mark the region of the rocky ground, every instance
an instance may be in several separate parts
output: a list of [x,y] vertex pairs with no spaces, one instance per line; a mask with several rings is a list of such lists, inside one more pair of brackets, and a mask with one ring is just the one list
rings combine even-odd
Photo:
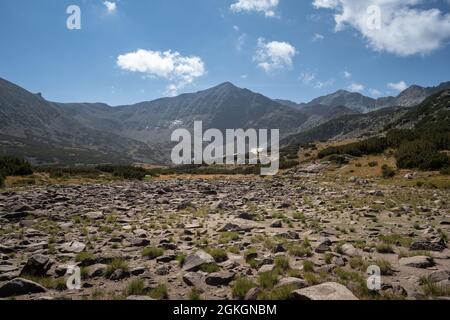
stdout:
[[[450,191],[412,187],[400,187],[358,178],[330,178],[310,170],[295,170],[273,178],[243,177],[158,179],[144,182],[124,182],[108,184],[32,186],[18,190],[3,190],[0,194],[0,298],[9,299],[123,299],[406,299],[450,298],[450,251],[447,247],[450,218]],[[367,288],[367,268],[373,265],[379,266],[382,274],[380,291],[372,291]],[[81,290],[70,290],[66,288],[68,266],[79,266],[81,273]]]

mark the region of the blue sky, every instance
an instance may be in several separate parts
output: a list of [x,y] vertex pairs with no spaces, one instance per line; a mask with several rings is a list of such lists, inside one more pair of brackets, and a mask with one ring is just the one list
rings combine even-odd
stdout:
[[[228,81],[275,98],[289,99],[300,102],[341,89],[354,90],[371,96],[395,94],[407,85],[416,84],[431,86],[450,79],[450,2],[446,0],[423,1],[419,0],[389,0],[387,6],[380,0],[187,0],[117,0],[105,5],[104,0],[2,0],[0,4],[0,36],[2,43],[0,54],[0,76],[34,92],[41,92],[49,100],[64,102],[105,102],[113,105],[128,104],[180,93],[197,91]],[[375,31],[367,30],[361,19],[366,7],[374,3],[380,3],[382,26]],[[69,5],[78,5],[81,10],[81,30],[69,30],[66,26],[67,15],[66,10]]]

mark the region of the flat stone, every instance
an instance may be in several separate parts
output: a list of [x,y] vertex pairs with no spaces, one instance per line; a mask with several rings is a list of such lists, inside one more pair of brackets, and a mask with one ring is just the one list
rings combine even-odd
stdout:
[[342,285],[334,282],[328,282],[318,285],[314,286],[293,291],[292,294],[294,299],[299,300],[359,300],[349,289]]
[[199,250],[199,251],[186,257],[184,264],[182,269],[185,271],[192,271],[202,266],[202,265],[215,262],[212,256],[205,252],[206,251]]
[[61,250],[62,252],[71,253],[80,253],[84,251],[86,247],[86,245],[80,242],[76,241],[72,241],[64,244],[61,246]]
[[279,288],[287,286],[293,287],[295,289],[300,289],[308,287],[308,283],[304,280],[299,278],[291,277],[286,277],[288,278],[284,278],[280,279],[278,283],[275,287],[275,288]]
[[405,266],[417,268],[421,268],[425,269],[426,268],[433,267],[435,264],[432,258],[427,256],[417,256],[413,257],[401,258],[398,263],[402,266]]

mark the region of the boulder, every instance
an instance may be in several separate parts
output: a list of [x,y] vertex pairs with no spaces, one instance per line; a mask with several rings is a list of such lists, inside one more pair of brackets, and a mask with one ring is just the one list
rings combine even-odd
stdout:
[[205,280],[206,284],[213,286],[226,285],[228,285],[234,278],[235,274],[228,271],[220,271],[222,272],[217,272],[209,274],[206,278]]
[[341,248],[344,255],[352,257],[353,256],[358,255],[358,250],[351,244],[343,244]]
[[417,251],[429,251],[442,252],[444,249],[445,251],[445,246],[440,243],[434,242],[426,241],[420,240],[422,241],[417,241],[411,244],[410,249],[410,250]]
[[80,253],[84,251],[86,247],[86,245],[80,242],[76,241],[71,241],[73,242],[64,243],[61,247],[61,251],[67,253]]
[[30,275],[40,277],[46,276],[47,273],[53,264],[53,263],[48,256],[38,254],[30,257],[20,273],[21,276],[26,275]]
[[439,271],[436,271],[432,273],[431,273],[429,277],[431,281],[435,282],[435,283],[447,280],[450,280],[450,271],[448,270],[443,270]]
[[203,265],[206,264],[215,262],[213,257],[209,254],[204,251],[201,250],[197,251],[197,252],[186,257],[184,264],[182,269],[185,271],[193,271],[197,269]]
[[102,212],[100,211],[93,211],[95,212],[90,212],[85,215],[88,219],[94,220],[98,220],[103,218],[104,216]]
[[295,300],[359,300],[349,289],[342,285],[338,283],[332,282],[328,282],[318,285],[314,286],[293,291],[292,295]]
[[193,286],[198,287],[202,283],[203,275],[197,272],[189,272],[183,275],[183,281],[189,286]]
[[276,219],[278,220],[274,220],[271,224],[270,227],[275,228],[282,228],[282,220]]
[[0,288],[0,298],[3,298],[17,296],[30,294],[43,293],[47,291],[47,289],[40,285],[32,281],[20,278],[16,278],[1,285]]

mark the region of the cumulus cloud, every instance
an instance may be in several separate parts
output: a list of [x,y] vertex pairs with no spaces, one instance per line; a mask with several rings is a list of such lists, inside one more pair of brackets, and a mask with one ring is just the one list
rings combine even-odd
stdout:
[[428,1],[420,0],[313,0],[313,6],[318,9],[332,9],[335,13],[336,31],[340,31],[349,26],[359,31],[363,37],[367,40],[368,46],[377,51],[390,53],[400,56],[407,56],[419,54],[429,54],[446,44],[450,38],[450,14],[441,12],[438,8],[424,8]]
[[375,89],[370,89],[369,92],[371,96],[377,98],[381,96],[382,94],[379,90]]
[[405,81],[401,81],[397,83],[388,83],[388,88],[395,90],[400,92],[405,90],[409,87],[408,86]]
[[362,84],[356,83],[352,83],[348,88],[349,91],[354,92],[361,92],[365,90],[365,86]]
[[346,79],[350,79],[352,76],[352,74],[350,72],[346,71],[344,71],[344,76]]
[[262,69],[267,72],[271,72],[277,70],[292,67],[293,62],[292,61],[293,57],[297,54],[295,47],[290,44],[286,42],[281,42],[275,41],[269,42],[265,42],[265,39],[259,37],[258,42],[258,48],[253,60],[258,63],[258,67]]
[[279,3],[279,0],[237,0],[237,2],[232,4],[230,8],[234,12],[244,12],[242,11],[251,12],[257,12],[264,13],[266,17],[272,17],[276,16],[276,9]]
[[306,72],[302,72],[299,78],[302,82],[305,85],[313,87],[317,89],[320,89],[331,86],[334,84],[334,79],[330,79],[326,81],[322,81],[318,79],[314,73]]
[[116,11],[117,10],[117,6],[115,2],[108,1],[104,1],[103,3],[105,6],[108,12],[108,13],[112,13]]
[[171,82],[167,88],[166,94],[172,96],[177,94],[180,89],[191,83],[197,78],[202,76],[206,73],[204,64],[201,58],[196,56],[183,56],[177,52],[167,51],[163,52],[139,49],[139,50],[118,56],[117,60],[117,64],[121,69],[142,74],[147,77],[163,79]]

